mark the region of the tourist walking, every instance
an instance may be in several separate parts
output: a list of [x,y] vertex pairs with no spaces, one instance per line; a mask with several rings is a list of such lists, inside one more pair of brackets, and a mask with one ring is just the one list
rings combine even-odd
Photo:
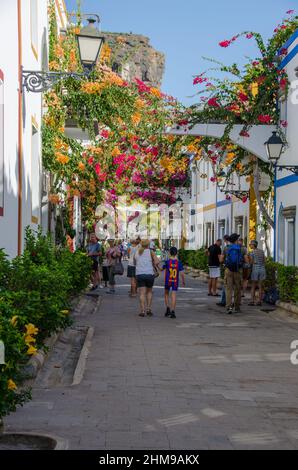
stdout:
[[109,248],[106,253],[106,257],[108,270],[109,286],[109,291],[106,292],[114,295],[115,291],[115,265],[121,261],[121,252],[119,246],[116,245],[114,240],[110,240],[108,241],[109,245]]
[[[252,267],[251,276],[252,285],[251,292],[251,302],[248,304],[252,306],[257,305],[261,306],[263,297],[263,282],[266,278],[266,274],[265,261],[266,261],[265,254],[263,250],[258,248],[258,243],[255,239],[250,242],[250,247],[252,251],[249,254],[249,259]],[[259,291],[259,299],[257,303],[255,297],[257,286]]]
[[[224,284],[223,283],[222,290],[221,299],[219,303],[215,304],[218,306],[225,307],[226,305],[226,292]],[[229,235],[224,235],[223,239],[224,243],[224,248],[228,246],[230,244]],[[221,257],[220,259],[222,259]]]
[[137,290],[136,271],[136,267],[134,262],[135,256],[136,253],[138,248],[138,244],[136,240],[131,240],[129,245],[128,252],[128,262],[127,273],[127,277],[130,278],[131,284],[130,297],[136,297],[137,295]]
[[244,263],[248,263],[249,259],[247,255],[245,255],[244,248],[240,246],[239,241],[240,236],[236,234],[232,234],[229,239],[231,243],[224,249],[224,253],[221,256],[221,261],[223,261],[225,265],[225,278],[226,300],[227,313],[232,315],[234,305],[234,313],[240,313],[242,279],[243,273],[242,271]]
[[[176,298],[179,286],[179,275],[181,271],[182,284],[185,288],[185,279],[184,270],[182,262],[178,258],[178,251],[176,247],[172,247],[170,250],[170,258],[164,262],[163,268],[165,271],[165,300],[166,310],[165,317],[176,318]],[[171,290],[171,295],[169,294]]]
[[208,286],[209,288],[208,296],[212,296],[219,297],[219,295],[217,292],[217,282],[220,275],[220,256],[222,252],[221,248],[222,240],[218,239],[215,244],[210,246],[207,251],[208,256],[209,276]]
[[97,289],[100,284],[99,263],[99,259],[102,255],[101,245],[98,241],[95,233],[91,233],[90,236],[89,240],[89,244],[87,246],[87,256],[91,258],[92,262],[92,271],[91,276],[92,286],[91,291]]
[[151,310],[152,303],[153,287],[156,274],[158,267],[160,261],[152,250],[150,250],[150,240],[142,240],[136,252],[134,257],[134,261],[136,268],[136,275],[138,291],[139,291],[141,311],[139,316],[144,317],[146,313],[148,316],[152,316],[152,308]]

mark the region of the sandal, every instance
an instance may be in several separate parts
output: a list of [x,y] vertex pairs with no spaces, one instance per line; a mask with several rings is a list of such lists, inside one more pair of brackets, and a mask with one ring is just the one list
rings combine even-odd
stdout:
[[145,313],[142,313],[142,312],[138,315],[141,317],[145,317]]
[[152,311],[151,310],[147,310],[147,316],[148,316],[152,317],[153,315]]

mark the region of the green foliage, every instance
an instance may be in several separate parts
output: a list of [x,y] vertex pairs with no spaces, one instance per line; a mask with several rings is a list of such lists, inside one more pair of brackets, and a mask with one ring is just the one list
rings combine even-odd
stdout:
[[208,272],[208,259],[205,252],[205,248],[202,248],[198,250],[179,250],[179,257],[182,262],[190,267],[201,270],[201,271]]
[[277,268],[277,276],[278,288],[280,295],[280,300],[287,302],[293,302],[298,303],[298,268],[294,266],[284,266],[278,263]]
[[70,324],[69,314],[69,306],[71,297],[78,294],[87,287],[90,278],[91,266],[91,261],[84,253],[80,252],[71,253],[68,248],[58,248],[54,246],[50,238],[44,235],[39,231],[36,235],[29,229],[26,229],[26,245],[23,255],[9,262],[3,251],[0,251],[0,340],[5,344],[5,364],[0,366],[0,417],[14,410],[17,404],[21,404],[30,397],[29,390],[19,391],[23,378],[22,370],[30,355],[34,353],[35,349],[43,346],[44,339],[54,332]]

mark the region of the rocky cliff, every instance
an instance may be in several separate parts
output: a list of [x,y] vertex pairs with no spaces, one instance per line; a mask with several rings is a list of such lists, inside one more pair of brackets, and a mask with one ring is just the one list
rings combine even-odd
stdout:
[[165,58],[164,54],[155,50],[150,44],[150,39],[142,35],[122,33],[116,33],[104,32],[103,34],[112,51],[112,67],[114,71],[119,73],[125,80],[129,81],[136,77],[140,79],[150,86],[161,86],[165,65]]

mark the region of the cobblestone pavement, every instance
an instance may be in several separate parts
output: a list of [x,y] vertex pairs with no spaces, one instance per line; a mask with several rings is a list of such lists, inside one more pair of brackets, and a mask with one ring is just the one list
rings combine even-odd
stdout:
[[139,318],[138,300],[128,298],[128,281],[124,276],[115,296],[103,295],[101,306],[94,314],[82,312],[77,319],[78,324],[94,326],[95,330],[83,380],[78,386],[63,386],[46,389],[34,387],[33,400],[5,420],[7,430],[31,431],[57,435],[68,440],[71,449],[298,449],[298,367],[290,363],[290,343],[298,338],[298,318],[277,312],[266,313],[244,304],[242,313],[228,316],[222,308],[215,306],[216,300],[207,296],[206,284],[187,278],[188,288],[180,290],[176,320],[164,318],[163,292],[160,279],[154,293],[154,317]]

